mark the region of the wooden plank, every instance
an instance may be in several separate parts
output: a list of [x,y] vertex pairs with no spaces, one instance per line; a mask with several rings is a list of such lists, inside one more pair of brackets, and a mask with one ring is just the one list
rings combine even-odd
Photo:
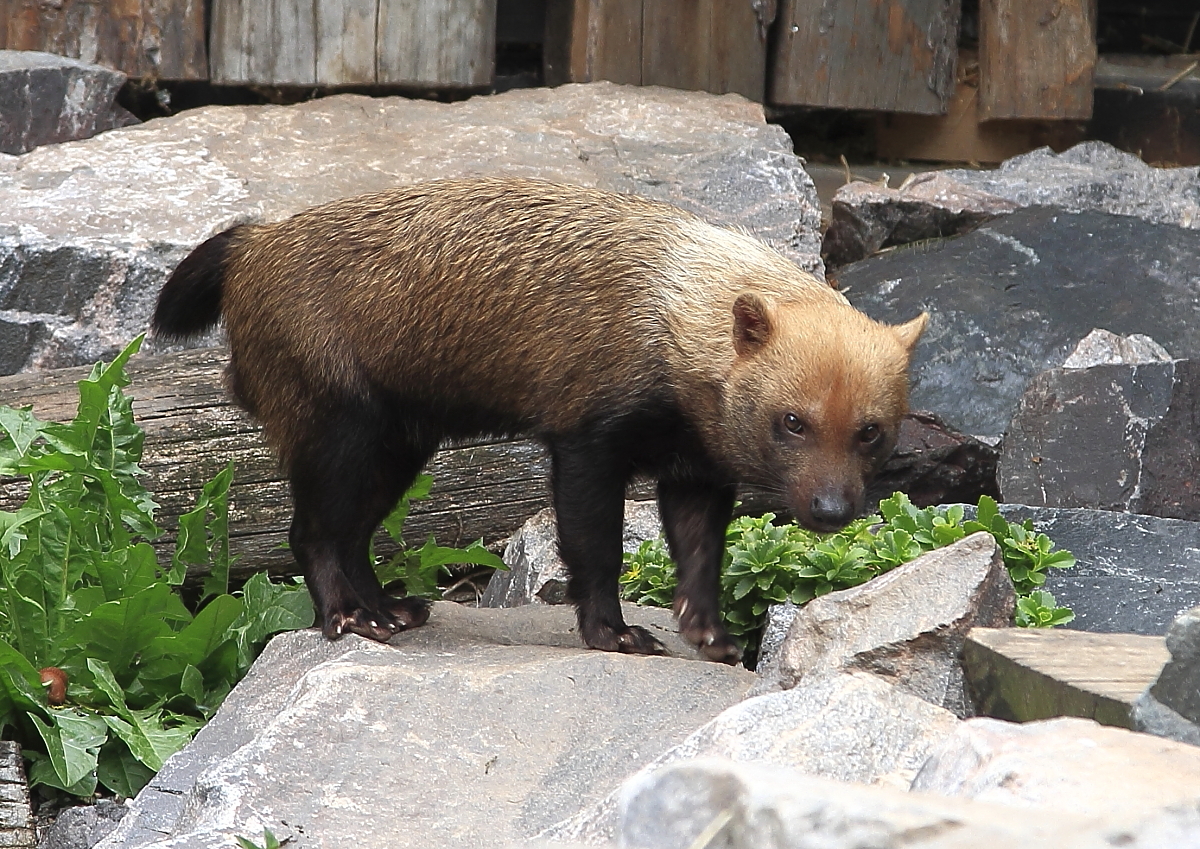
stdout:
[[780,105],[798,105],[907,112],[922,114],[944,114],[954,88],[960,0],[782,0],[773,67],[768,85],[770,101]]
[[976,629],[969,633],[963,649],[964,671],[977,709],[982,715],[1021,722],[1067,716],[1090,718],[1107,725],[1132,728],[1131,705],[1156,679],[1169,657],[1164,638],[1125,634],[1100,634],[1060,629]]
[[376,59],[375,55],[377,3],[373,0],[320,0],[315,6],[315,26],[316,40],[315,73],[317,83],[325,85],[372,84],[376,83]]
[[376,47],[377,83],[474,87],[489,85],[494,77],[496,0],[378,0],[378,23]]
[[980,70],[979,113],[982,120],[1005,119],[1088,119],[1092,114],[1094,76],[1097,59],[1096,32],[1096,0],[980,0],[979,20]]
[[200,80],[209,78],[205,33],[205,10],[203,0],[61,0],[52,3],[41,0],[0,0],[0,49],[45,51],[117,69],[132,77],[146,77],[177,80]]
[[309,0],[213,0],[210,44],[212,81],[225,84],[316,85],[316,21],[315,4]]
[[689,90],[702,90],[717,93],[736,92],[758,101],[763,99],[766,75],[766,33],[752,4],[743,0],[548,0],[543,76],[549,85],[600,80],[633,85],[660,85]]
[[[1061,151],[1083,139],[1083,127],[1074,123],[1050,121],[1016,120],[981,122],[977,108],[978,94],[977,75],[972,74],[958,83],[945,116],[894,113],[880,116],[876,123],[876,156],[885,159],[893,159],[994,164],[1045,145]],[[975,53],[963,50],[959,60],[959,68],[970,69],[976,65]]]
[[736,92],[759,102],[763,100],[766,74],[766,43],[754,6],[742,0],[645,0],[643,11],[641,84],[646,85],[661,85],[688,90],[701,90],[717,93]]

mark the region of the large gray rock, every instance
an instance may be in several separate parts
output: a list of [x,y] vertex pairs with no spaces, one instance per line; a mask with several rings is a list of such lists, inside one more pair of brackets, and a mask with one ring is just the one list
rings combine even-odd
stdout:
[[1072,608],[1076,618],[1064,627],[1077,630],[1162,636],[1177,616],[1200,603],[1200,523],[1133,514],[1069,508],[1039,508],[1001,504],[1001,511],[1012,521],[1032,520],[1036,530],[1046,534],[1061,548],[1072,552],[1077,559],[1074,568],[1049,570],[1045,585],[1060,605]]
[[0,152],[10,154],[24,153],[38,146],[88,138],[103,131],[138,123],[134,116],[115,103],[115,98],[126,78],[124,74],[112,69],[44,52],[0,50]]
[[1044,370],[1061,366],[1082,339],[1098,326],[1122,336],[1149,335],[1176,358],[1200,357],[1200,243],[1195,232],[1175,225],[1148,223],[1137,218],[1093,212],[1073,213],[1039,206],[1013,212],[966,235],[927,246],[890,252],[845,267],[837,278],[853,303],[877,319],[926,308],[932,317],[914,356],[911,402],[914,408],[932,411],[956,428],[975,435],[998,436],[1006,430],[1013,411],[1031,379]]
[[895,190],[875,183],[851,182],[837,192],[832,204],[832,223],[825,237],[824,251],[831,265],[842,265],[862,258],[882,248],[970,231],[982,222],[1029,206],[1051,206],[1074,212],[1095,211],[1136,217],[1146,221],[1193,229],[1200,228],[1200,167],[1158,169],[1104,142],[1084,142],[1059,155],[1047,147],[1010,159],[994,170],[948,170],[921,174]]
[[515,91],[453,103],[341,95],[292,106],[209,107],[0,161],[0,345],[0,364],[24,368],[74,364],[110,354],[144,329],[158,288],[186,252],[208,237],[237,223],[279,219],[335,198],[442,177],[504,174],[542,178],[644,195],[676,203],[714,221],[742,226],[779,248],[804,268],[819,273],[819,209],[814,188],[783,129],[765,122],[761,106],[739,97],[595,83]]
[[1142,847],[1175,845],[1128,841],[1109,843],[1113,830],[1071,811],[1067,803],[1057,810],[1031,810],[1019,816],[997,805],[958,802],[929,795],[911,794],[891,788],[861,786],[805,776],[788,769],[708,759],[675,765],[630,781],[622,791],[618,837],[622,849],[688,849],[701,846],[728,849],[967,849],[1099,849],[1121,844]]
[[[538,603],[561,604],[566,602],[567,570],[558,553],[557,527],[553,508],[545,508],[528,520],[510,539],[502,557],[509,570],[497,570],[491,577],[480,602],[483,607],[512,607]],[[634,552],[644,540],[659,538],[662,530],[656,503],[651,501],[626,501],[622,545],[624,552]]]
[[[959,722],[954,715],[864,673],[826,675],[807,680],[792,690],[756,696],[731,707],[645,767],[631,782],[674,764],[715,757],[734,762],[786,767],[802,774],[864,785],[875,784],[906,789],[921,766]],[[621,792],[619,788],[598,804],[551,828],[541,836],[590,843],[613,838],[617,833]]]
[[[330,644],[314,630],[278,636],[197,740],[171,759],[103,847],[165,846],[214,847],[232,845],[232,835],[260,836],[264,827],[302,847],[345,845],[348,840],[362,845],[480,847],[516,843],[598,799],[662,751],[742,697],[753,676],[744,670],[672,657],[631,657],[581,649],[569,608],[534,604],[514,610],[483,610],[438,603],[427,626],[397,635],[387,646],[349,636]],[[670,649],[693,654],[669,629],[669,611],[627,608],[628,619],[656,630]]]
[[1020,724],[977,718],[964,721],[930,758],[912,783],[913,790],[960,798],[1022,807],[1054,807],[1093,817],[1104,817],[1115,813],[1127,821],[1138,821],[1177,805],[1200,810],[1200,748],[1123,729],[1102,726],[1088,719],[1067,718]]
[[845,670],[869,671],[912,695],[961,715],[971,713],[958,654],[971,627],[1001,627],[1011,623],[1014,601],[1012,584],[992,535],[981,532],[924,555],[858,587],[831,593],[811,601],[797,611],[782,645],[760,669],[756,693],[774,687],[790,688],[810,677]]
[[1194,485],[1200,470],[1200,436],[1194,425],[1200,406],[1200,360],[1180,360],[1142,365],[1102,365],[1084,369],[1054,369],[1035,376],[1020,399],[1009,427],[997,473],[1003,500],[1035,506],[1076,507],[1129,512],[1200,521],[1200,493]]

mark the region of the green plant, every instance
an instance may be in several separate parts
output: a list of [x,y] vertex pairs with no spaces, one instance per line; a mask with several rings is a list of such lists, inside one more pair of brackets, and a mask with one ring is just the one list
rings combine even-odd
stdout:
[[[734,519],[727,530],[727,548],[721,576],[721,605],[725,623],[731,634],[746,641],[748,656],[753,656],[768,606],[786,601],[801,604],[832,591],[856,586],[930,550],[950,544],[980,530],[991,533],[996,540],[1019,596],[1013,618],[1019,626],[1050,627],[1073,619],[1070,609],[1056,607],[1052,594],[1041,590],[1048,569],[1072,567],[1076,559],[1067,551],[1056,551],[1048,536],[1034,532],[1031,522],[1010,523],[1001,515],[994,499],[981,497],[974,519],[966,520],[964,507],[918,508],[901,492],[880,503],[880,515],[857,520],[836,534],[818,535],[791,523],[776,525],[774,514]],[[635,602],[670,607],[676,583],[675,566],[661,540],[651,540],[625,556],[626,570],[621,578],[622,596]]]
[[465,564],[485,566],[497,569],[508,569],[502,559],[484,547],[481,540],[477,540],[463,549],[439,546],[431,535],[420,548],[408,548],[401,534],[410,509],[411,502],[428,499],[432,485],[432,476],[421,473],[381,525],[398,548],[397,552],[387,559],[376,558],[373,551],[371,555],[380,581],[385,587],[399,583],[406,594],[428,598],[441,598],[438,577],[449,573],[447,566],[454,564]]
[[261,846],[247,838],[239,836],[235,837],[241,849],[280,849],[282,844],[269,829],[264,829],[264,841]]
[[[228,467],[204,487],[193,509],[180,518],[177,542],[169,569],[160,568],[152,542],[161,535],[153,516],[157,504],[139,481],[143,434],[134,421],[131,400],[120,391],[129,381],[123,366],[141,345],[140,336],[107,366],[99,363],[79,385],[79,406],[74,420],[67,424],[39,421],[29,409],[0,408],[0,477],[24,480],[30,490],[24,505],[14,512],[0,512],[0,730],[20,742],[30,762],[30,782],[86,797],[100,784],[124,796],[134,795],[176,750],[187,742],[242,677],[269,634],[312,624],[312,607],[301,583],[271,584],[262,573],[251,578],[238,593],[229,593],[228,492],[233,470]],[[178,592],[189,566],[209,568],[196,611],[188,610]],[[51,706],[39,670],[58,667],[69,682],[65,705]]]

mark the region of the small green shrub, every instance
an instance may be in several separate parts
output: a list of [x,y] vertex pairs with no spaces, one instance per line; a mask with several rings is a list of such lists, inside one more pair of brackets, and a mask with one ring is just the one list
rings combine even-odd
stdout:
[[247,838],[240,836],[236,837],[240,849],[281,849],[282,844],[269,829],[264,829],[264,840],[262,845],[258,844]]
[[477,540],[464,549],[439,546],[431,535],[420,548],[408,548],[402,536],[402,530],[412,502],[428,499],[432,485],[432,476],[421,473],[381,525],[399,550],[388,559],[377,558],[372,550],[372,557],[379,580],[386,587],[401,585],[405,594],[433,599],[440,598],[439,577],[449,573],[448,566],[454,564],[480,565],[503,570],[507,568],[502,559],[485,548],[481,540]]
[[[754,655],[768,606],[786,601],[801,604],[832,591],[856,586],[930,550],[950,544],[974,532],[987,531],[995,537],[1019,598],[1013,618],[1019,626],[1048,627],[1068,622],[1074,617],[1069,609],[1056,607],[1052,594],[1041,590],[1048,569],[1073,567],[1076,559],[1067,551],[1056,551],[1048,536],[1035,532],[1031,522],[1010,523],[1001,515],[994,499],[981,497],[974,519],[967,520],[962,506],[917,509],[902,492],[880,503],[880,515],[857,520],[836,534],[818,535],[793,523],[775,524],[775,514],[734,519],[727,530],[727,548],[721,576],[721,603],[725,624],[731,634],[745,642],[749,658]],[[634,554],[625,554],[626,570],[621,578],[622,596],[637,603],[670,607],[676,584],[675,568],[661,539],[645,541]]]
[[[19,742],[30,762],[29,782],[87,797],[100,785],[126,797],[135,794],[176,750],[185,745],[243,675],[270,634],[311,625],[314,613],[302,583],[271,584],[262,573],[254,576],[237,593],[229,593],[228,491],[233,469],[227,468],[204,487],[193,509],[180,518],[178,537],[170,569],[160,569],[151,541],[161,536],[153,515],[157,505],[139,481],[143,434],[134,421],[131,402],[120,390],[129,383],[123,367],[143,341],[139,337],[109,365],[98,364],[80,385],[77,416],[68,425],[41,421],[27,409],[0,408],[0,477],[26,480],[30,495],[16,512],[0,512],[0,733]],[[38,670],[45,667],[59,667],[69,679],[66,705],[51,707]],[[178,590],[190,565],[209,568],[195,613],[184,604]]]

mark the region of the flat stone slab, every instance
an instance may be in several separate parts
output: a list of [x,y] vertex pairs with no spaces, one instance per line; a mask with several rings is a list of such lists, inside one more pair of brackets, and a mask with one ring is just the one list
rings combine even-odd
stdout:
[[975,435],[996,436],[1004,433],[1019,399],[1034,375],[1061,365],[1079,342],[1097,327],[1120,335],[1147,334],[1177,358],[1200,357],[1200,303],[1195,294],[1200,283],[1200,241],[1195,232],[1173,225],[1148,223],[1138,218],[1094,212],[1072,213],[1050,207],[1022,209],[990,222],[965,236],[896,250],[848,266],[838,274],[838,283],[854,304],[876,319],[928,310],[932,318],[914,356],[911,406],[935,413],[956,428]]
[[[1133,824],[1174,809],[1195,812],[1200,804],[1200,748],[1120,728],[1107,727],[1085,719],[1070,717],[1020,724],[980,717],[962,721],[930,758],[914,780],[911,790],[1010,806],[1027,814],[1037,808],[1068,811],[1098,819],[1114,818]],[[1112,841],[1113,847],[1134,844],[1133,839]]]
[[1072,569],[1049,569],[1045,588],[1055,596],[1058,605],[1072,608],[1076,619],[1064,626],[1068,629],[1101,633],[1129,633],[1161,637],[1179,614],[1200,604],[1200,523],[1142,515],[1082,509],[1029,507],[1021,505],[1001,505],[1001,511],[1010,521],[1031,519],[1037,531],[1045,533],[1056,543],[1057,548],[1071,551],[1078,561]]
[[958,849],[1102,849],[1118,846],[1140,849],[1193,846],[1176,842],[1182,830],[1165,822],[1149,840],[1096,816],[1085,817],[1068,808],[1019,809],[978,802],[967,802],[883,787],[868,787],[808,776],[780,767],[705,759],[671,766],[629,782],[623,790],[618,835],[622,848],[687,849],[718,846],[722,849]]
[[[582,649],[571,608],[540,605],[508,610],[481,610],[437,602],[428,625],[396,636],[387,646],[350,636],[331,644],[313,630],[278,636],[196,740],[174,757],[136,800],[133,808],[101,848],[149,846],[229,847],[232,835],[255,836],[267,828],[301,848],[346,845],[486,847],[517,843],[597,800],[653,758],[742,697],[754,677],[749,671],[674,657],[632,657]],[[671,641],[669,611],[634,608],[626,616]]]
[[804,268],[820,273],[818,203],[815,190],[783,129],[766,123],[761,106],[735,96],[597,83],[515,91],[453,103],[341,95],[290,106],[208,107],[13,158],[0,157],[0,323],[0,371],[76,364],[112,353],[145,328],[157,290],[183,255],[206,238],[237,223],[276,220],[333,199],[436,178],[503,174],[547,179],[637,194],[673,202],[714,221],[744,227],[782,250]]
[[1092,719],[1105,725],[1135,729],[1132,713],[1134,702],[1156,679],[1169,657],[1164,638],[1129,634],[1098,634],[1060,629],[976,628],[969,633],[963,648],[964,672],[975,708],[980,715],[1020,722],[1071,716]]

